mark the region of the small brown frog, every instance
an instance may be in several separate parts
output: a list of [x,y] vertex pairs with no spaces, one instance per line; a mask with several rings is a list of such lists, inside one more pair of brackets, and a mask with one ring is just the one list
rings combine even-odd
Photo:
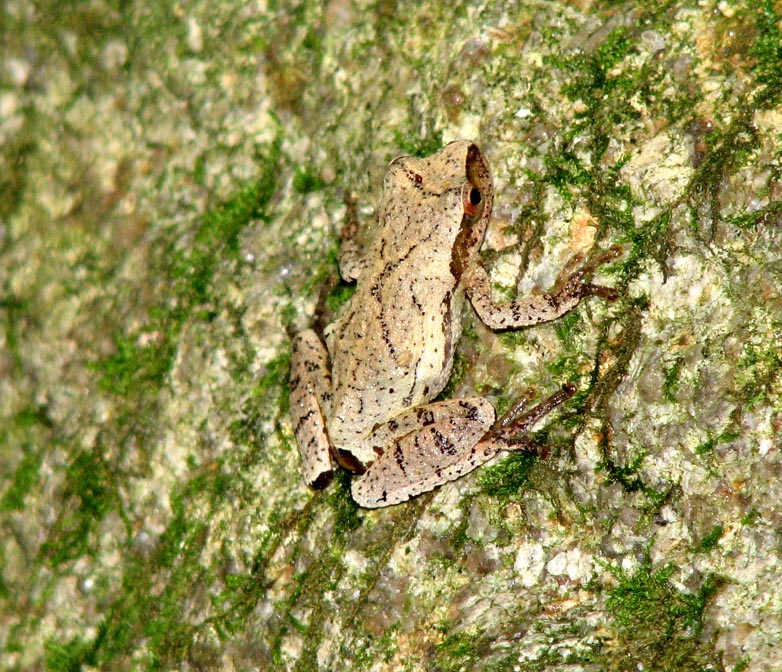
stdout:
[[590,284],[590,277],[598,266],[618,256],[617,246],[585,263],[572,259],[550,293],[534,294],[501,306],[493,301],[489,277],[477,258],[492,209],[493,186],[489,162],[473,142],[464,140],[451,143],[429,158],[400,157],[391,162],[385,177],[379,221],[365,255],[343,254],[340,271],[344,279],[357,281],[356,291],[337,319],[326,328],[322,337],[312,329],[299,332],[293,342],[290,395],[293,426],[301,454],[305,481],[315,487],[326,485],[336,463],[360,475],[352,484],[352,497],[363,507],[380,507],[399,503],[468,473],[503,450],[527,448],[531,442],[523,436],[535,422],[574,393],[570,385],[525,412],[521,402],[496,423],[494,406],[481,396],[432,402],[450,379],[456,344],[461,335],[463,302],[466,295],[483,322],[492,329],[515,329],[556,319],[577,305],[583,297],[594,295],[613,301],[618,296],[613,289]]

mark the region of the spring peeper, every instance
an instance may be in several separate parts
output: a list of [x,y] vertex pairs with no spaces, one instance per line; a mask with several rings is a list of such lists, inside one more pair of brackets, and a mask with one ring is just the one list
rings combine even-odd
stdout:
[[304,480],[313,487],[323,487],[329,481],[336,463],[360,475],[352,483],[352,497],[363,507],[381,507],[399,503],[464,475],[502,451],[530,447],[525,436],[531,425],[575,392],[570,384],[526,412],[520,403],[497,422],[492,404],[480,396],[431,402],[442,391],[451,374],[455,347],[461,333],[463,305],[466,295],[483,323],[496,330],[515,329],[556,319],[577,305],[584,296],[597,295],[613,301],[618,296],[614,290],[588,282],[596,267],[619,255],[616,247],[582,264],[580,258],[569,263],[550,292],[533,294],[501,306],[493,301],[489,277],[477,258],[492,209],[493,187],[489,162],[473,142],[464,140],[449,144],[429,158],[400,157],[392,161],[385,176],[379,221],[364,255],[344,254],[340,265],[343,278],[357,281],[356,291],[337,319],[326,327],[322,335],[310,328],[297,334],[293,342],[290,390],[292,421],[301,456]]

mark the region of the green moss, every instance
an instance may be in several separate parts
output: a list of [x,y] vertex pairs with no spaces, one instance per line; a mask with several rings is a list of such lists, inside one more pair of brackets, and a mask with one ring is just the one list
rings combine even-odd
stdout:
[[44,406],[28,406],[15,413],[5,427],[0,428],[0,445],[13,445],[15,450],[21,457],[12,474],[4,474],[0,482],[5,488],[0,503],[0,511],[22,511],[25,507],[25,498],[40,482],[40,468],[44,454],[40,446],[54,426]]
[[122,396],[126,396],[140,387],[144,387],[151,391],[159,389],[169,372],[174,357],[173,344],[169,339],[164,339],[162,343],[145,345],[140,344],[137,338],[118,331],[114,335],[115,353],[92,365],[100,372],[99,385],[105,391]]
[[39,473],[42,457],[40,451],[34,449],[32,445],[28,444],[24,446],[24,457],[14,472],[10,484],[0,500],[0,511],[24,511],[25,505],[24,501],[26,496],[38,483],[40,479]]
[[39,553],[39,561],[54,568],[89,552],[91,545],[91,537],[100,521],[111,511],[119,508],[119,498],[110,465],[101,453],[100,446],[95,449],[78,453],[67,468],[64,492],[57,520]]
[[293,179],[293,187],[295,191],[301,194],[307,194],[322,189],[326,184],[311,165],[306,167],[301,167],[296,169]]
[[642,452],[634,456],[630,463],[626,465],[621,465],[612,460],[605,460],[600,462],[597,466],[597,472],[604,472],[607,476],[609,482],[620,484],[626,492],[630,493],[641,491],[645,491],[646,487],[637,472],[645,458],[646,454]]
[[709,458],[713,456],[714,448],[719,445],[729,444],[737,439],[741,434],[735,428],[729,427],[717,436],[711,436],[705,441],[697,446],[694,451],[698,456]]
[[762,0],[753,10],[756,23],[756,34],[754,43],[749,50],[749,55],[755,62],[751,70],[762,87],[754,98],[754,102],[769,108],[779,103],[782,93],[780,86],[782,79],[782,8],[773,0]]
[[[36,112],[31,106],[26,109],[22,126],[4,141],[3,153],[9,157],[14,157],[13,161],[4,160],[4,170],[0,171],[0,218],[4,221],[10,221],[23,199],[28,178],[28,162],[37,147],[35,132],[37,117]],[[0,301],[0,307],[2,309],[5,299]]]
[[329,293],[326,299],[326,307],[332,315],[336,315],[339,311],[352,297],[356,290],[356,283],[339,282]]
[[[738,389],[738,393],[748,408],[763,401],[775,387],[782,374],[782,356],[777,348],[771,346],[766,340],[748,338],[745,342],[741,353],[735,367],[737,372],[735,384]],[[774,331],[779,331],[782,327],[782,322],[775,320],[762,327]]]
[[476,661],[481,659],[481,638],[463,632],[449,634],[436,646],[435,653],[436,664],[432,669],[444,672],[459,672],[470,667]]
[[514,451],[498,465],[481,468],[477,475],[477,484],[484,493],[492,497],[497,497],[503,505],[518,499],[519,494],[530,487],[531,480],[530,476],[538,457],[529,451]]
[[287,389],[290,367],[291,353],[286,349],[277,356],[266,363],[262,375],[252,393],[255,402],[260,403],[267,401],[271,397],[279,395],[281,399],[281,404],[279,410],[280,415],[285,415],[289,412],[288,395],[279,392]]
[[664,369],[663,392],[663,398],[670,403],[676,403],[677,399],[677,393],[679,388],[680,378],[684,364],[684,357],[677,357],[670,365]]
[[[735,226],[740,229],[751,230],[765,226],[768,222],[779,221],[782,216],[782,201],[775,200],[771,200],[767,205],[751,212],[741,212],[731,217],[729,221],[731,225]],[[774,176],[776,181],[780,181],[780,174]],[[769,194],[765,193],[757,196],[766,196]]]
[[340,538],[361,525],[360,509],[357,503],[353,500],[350,489],[353,476],[347,471],[343,469],[336,469],[334,478],[328,492],[327,500],[334,513],[335,519],[335,532]]
[[118,598],[105,607],[105,616],[98,639],[90,645],[92,664],[99,667],[126,652],[133,642],[144,640],[148,656],[148,669],[166,669],[176,661],[181,661],[190,655],[201,626],[187,623],[184,607],[195,586],[211,584],[215,579],[198,560],[210,534],[208,527],[201,519],[205,517],[203,511],[217,506],[219,498],[227,496],[229,480],[218,466],[204,469],[186,482],[171,498],[173,517],[149,555],[126,553],[123,571],[123,585]]
[[654,570],[648,557],[633,575],[629,575],[617,566],[608,566],[618,581],[618,585],[609,591],[607,606],[620,639],[613,648],[625,662],[619,669],[635,669],[635,664],[642,664],[645,669],[679,669],[698,670],[713,662],[714,654],[711,646],[701,641],[699,636],[703,626],[704,611],[724,582],[714,575],[707,576],[698,589],[692,593],[679,591],[670,580],[677,570],[672,564]]
[[[149,639],[147,646],[164,669],[174,662],[187,658],[193,646],[195,635],[199,630],[198,626],[190,623],[183,616],[183,608],[195,585],[209,585],[212,581],[210,571],[197,562],[207,538],[207,527],[205,523],[183,521],[182,513],[178,513],[161,539],[161,545],[158,558],[161,565],[169,568],[170,575],[153,606],[137,605],[142,615],[140,634]],[[192,512],[187,515],[192,520]]]
[[63,642],[58,639],[50,639],[45,643],[46,657],[46,669],[50,672],[78,672],[88,667],[94,668],[98,663],[97,649],[100,645],[104,629],[100,628],[98,634],[94,640],[86,641],[77,636],[67,642]]
[[25,428],[29,428],[39,426],[50,430],[54,425],[47,413],[47,408],[44,406],[27,406],[16,413],[13,418],[12,424],[18,427]]
[[[290,351],[286,348],[276,357],[266,363],[260,377],[243,402],[237,418],[230,425],[228,430],[235,445],[245,447],[235,455],[237,462],[233,468],[241,470],[274,458],[267,450],[270,438],[264,423],[270,416],[275,418],[273,433],[275,438],[279,443],[279,455],[296,450],[292,436],[281,419],[287,418],[290,411],[289,403],[288,382],[290,367]],[[256,495],[251,485],[236,479],[237,487],[243,490],[239,497]]]
[[721,524],[717,524],[702,538],[694,550],[699,553],[705,553],[714,549],[724,534],[724,529]]
[[556,669],[587,669],[613,670],[612,661],[617,655],[612,652],[604,653],[600,642],[594,639],[591,644],[579,643],[577,648],[573,646],[573,640],[583,638],[584,633],[577,624],[567,624],[563,622],[540,633],[541,641],[535,651],[530,651],[528,656],[523,655],[518,645],[507,641],[498,647],[495,633],[470,633],[466,632],[448,633],[445,627],[446,634],[442,642],[436,647],[430,669],[455,671],[478,669],[490,672],[545,672]]
[[[398,147],[400,154],[422,157],[426,157],[440,150],[443,146],[442,132],[438,131],[422,138],[419,133],[401,129],[394,132],[394,144]],[[414,123],[412,119],[410,123]]]
[[762,519],[762,515],[757,509],[752,508],[745,514],[741,521],[742,525],[752,527],[758,524]]
[[[23,359],[20,348],[20,323],[28,309],[28,304],[13,296],[5,296],[0,301],[0,313],[5,317],[0,323],[4,327],[5,347],[10,355],[13,367],[12,372],[16,375],[21,375],[23,368]],[[0,210],[2,210],[2,201],[5,197],[0,195]],[[0,178],[0,187],[2,187],[2,178]]]
[[470,510],[473,505],[474,497],[471,493],[460,499],[458,504],[461,514],[458,518],[456,524],[452,526],[448,534],[448,544],[453,553],[463,555],[463,550],[468,542],[471,540],[467,533],[470,526]]
[[[4,602],[13,598],[11,588],[4,578],[7,560],[6,555],[6,545],[0,545],[0,601]],[[9,631],[6,641],[6,651],[11,652],[16,644],[12,635]]]
[[[714,131],[703,139],[709,145],[702,161],[686,190],[694,202],[710,201],[716,205],[716,200],[723,187],[727,176],[752,160],[757,149],[758,141],[757,131],[753,120],[754,112],[747,108],[740,108],[728,127],[721,131]],[[691,227],[694,232],[698,233],[702,215],[693,209]],[[716,224],[713,221],[708,235],[713,235]]]
[[591,187],[594,183],[592,173],[587,169],[582,161],[571,151],[565,150],[558,153],[548,153],[544,160],[546,171],[545,181],[555,186],[568,203],[574,202],[575,194],[574,186]]
[[[164,669],[189,657],[206,661],[213,654],[206,648],[194,650],[201,626],[188,624],[183,609],[195,585],[212,585],[214,580],[197,560],[209,536],[208,513],[222,503],[241,482],[228,477],[220,462],[202,466],[192,457],[188,462],[193,473],[171,498],[173,516],[163,535],[144,553],[137,552],[133,529],[122,508],[118,482],[127,476],[116,471],[123,460],[106,456],[100,444],[92,450],[77,452],[66,469],[65,486],[58,517],[39,553],[38,562],[54,568],[92,552],[98,527],[109,513],[116,512],[127,525],[122,571],[123,585],[104,606],[105,617],[98,637],[91,641],[49,642],[46,658],[51,669],[80,669],[82,665],[99,668],[143,642],[148,655],[146,669]],[[166,383],[175,355],[180,331],[186,321],[210,315],[213,278],[225,262],[240,262],[239,238],[244,227],[253,221],[271,219],[267,207],[276,190],[279,150],[273,145],[266,157],[261,157],[259,177],[239,189],[236,195],[204,216],[187,252],[161,254],[163,279],[167,279],[169,292],[152,306],[144,330],[115,333],[116,353],[93,363],[102,388],[122,397],[113,426],[105,429],[112,446],[120,446],[131,439],[143,449],[143,433],[154,430],[157,393]],[[38,459],[32,452],[18,469],[12,487],[6,491],[2,504],[11,508],[20,506],[26,493],[35,483]],[[272,386],[285,404],[288,396],[279,394],[287,377],[290,357],[287,353],[269,364],[256,392],[268,403]],[[42,425],[41,413],[34,409],[19,417],[21,423]],[[234,611],[241,607],[237,589],[232,599],[223,597]],[[154,333],[156,337],[145,340],[145,335]],[[226,616],[226,624],[236,623]]]
[[709,438],[708,440],[700,444],[696,447],[694,451],[696,455],[703,456],[712,456],[714,448],[718,443],[717,438]]
[[178,254],[175,259],[172,276],[177,283],[177,291],[186,301],[186,306],[191,307],[207,299],[206,293],[216,269],[225,259],[237,259],[239,234],[248,224],[256,220],[268,221],[269,216],[266,209],[277,189],[277,180],[281,158],[279,142],[271,145],[266,155],[258,158],[259,175],[239,190],[233,198],[204,215],[191,247],[187,252]]
[[557,337],[565,348],[572,351],[575,348],[578,334],[582,323],[582,319],[579,311],[574,309],[552,323]]
[[451,375],[445,387],[434,401],[453,399],[456,395],[456,391],[461,387],[465,380],[470,368],[470,361],[462,353],[462,341],[460,341],[454,359]]

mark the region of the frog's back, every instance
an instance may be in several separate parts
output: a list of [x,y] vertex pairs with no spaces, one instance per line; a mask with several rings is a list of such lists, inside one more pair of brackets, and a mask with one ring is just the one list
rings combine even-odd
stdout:
[[[329,434],[336,447],[349,446],[405,409],[428,402],[440,392],[450,378],[454,345],[460,336],[463,295],[459,287],[459,268],[454,251],[466,249],[464,235],[473,231],[470,244],[477,251],[491,206],[491,179],[488,165],[472,142],[460,141],[425,159],[402,157],[393,161],[386,174],[377,232],[357,281],[357,289],[345,313],[325,331],[332,368],[332,397],[329,415]],[[476,180],[482,188],[480,195],[485,200],[469,228],[465,229],[465,207],[477,208],[472,199]]]
[[333,393],[329,434],[337,447],[371,431],[376,425],[384,423],[406,408],[427,402],[439,393],[448,381],[452,365],[454,343],[458,340],[461,326],[462,293],[450,272],[416,257],[416,250],[411,250],[407,258],[419,272],[413,273],[403,264],[382,264],[365,269],[346,313],[325,331],[332,364]]

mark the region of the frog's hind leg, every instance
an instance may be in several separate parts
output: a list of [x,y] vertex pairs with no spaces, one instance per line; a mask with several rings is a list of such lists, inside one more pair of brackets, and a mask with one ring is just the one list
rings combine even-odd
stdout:
[[314,330],[305,330],[295,336],[292,347],[290,387],[290,399],[291,415],[294,431],[302,460],[302,472],[305,482],[312,487],[319,488],[325,487],[331,479],[333,472],[330,446],[325,423],[325,410],[330,399],[331,378],[328,351]]
[[361,477],[353,481],[352,496],[362,507],[375,508],[400,503],[458,477],[474,468],[469,459],[471,448],[491,429],[495,416],[494,407],[483,397],[447,400],[409,409],[376,430],[367,440],[379,456]]
[[[566,384],[561,390],[526,411],[526,397],[495,423],[493,409],[488,401],[480,398],[451,400],[413,409],[400,416],[400,424],[407,421],[409,433],[393,437],[390,446],[372,465],[363,477],[354,481],[352,491],[354,499],[362,506],[373,508],[396,504],[467,474],[502,451],[529,449],[533,445],[526,435],[535,423],[574,394],[576,388]],[[409,429],[412,412],[430,412],[432,423],[421,426],[417,431]],[[473,409],[465,413],[465,406]],[[391,420],[391,431],[396,428]]]

